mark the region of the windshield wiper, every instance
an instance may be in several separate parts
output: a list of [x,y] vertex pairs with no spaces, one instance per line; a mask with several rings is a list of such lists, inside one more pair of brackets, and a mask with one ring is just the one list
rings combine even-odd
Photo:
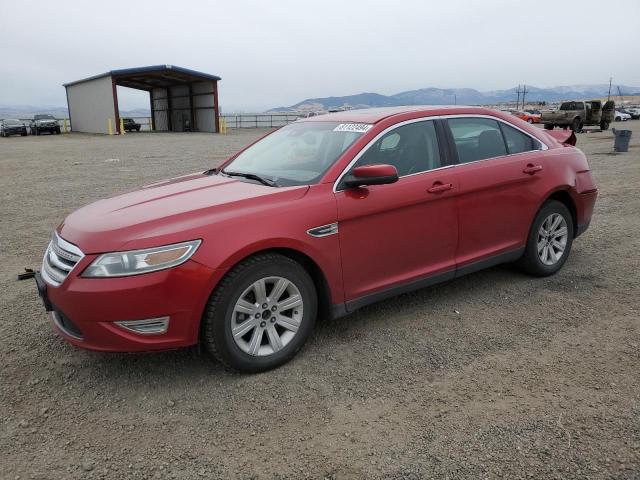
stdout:
[[237,176],[252,180],[258,181],[264,185],[272,187],[277,187],[278,185],[276,182],[270,179],[262,177],[258,175],[252,173],[236,172],[231,172],[222,170],[222,173],[228,176]]

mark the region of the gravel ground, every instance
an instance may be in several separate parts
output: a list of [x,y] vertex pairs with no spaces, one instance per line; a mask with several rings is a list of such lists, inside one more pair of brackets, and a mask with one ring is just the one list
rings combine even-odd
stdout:
[[591,229],[575,243],[570,259],[558,275],[536,280],[503,266],[377,304],[339,320],[321,322],[304,350],[288,366],[260,375],[236,375],[194,350],[142,355],[100,354],[74,349],[52,333],[32,281],[15,282],[15,275],[24,267],[37,267],[51,231],[65,215],[85,203],[161,179],[211,167],[264,132],[249,129],[224,136],[205,134],[130,134],[122,138],[79,134],[0,139],[0,352],[0,478],[242,478],[416,479],[429,478],[640,479],[640,141],[640,120],[623,125],[636,131],[629,154],[612,154],[612,133],[579,134],[578,144],[588,155],[601,191]]

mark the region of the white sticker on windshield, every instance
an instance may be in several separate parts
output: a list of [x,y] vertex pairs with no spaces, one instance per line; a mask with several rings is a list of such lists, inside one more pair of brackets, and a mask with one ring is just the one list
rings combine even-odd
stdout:
[[344,124],[340,124],[335,127],[333,131],[340,132],[347,132],[364,133],[374,126],[369,124],[355,123],[346,123]]

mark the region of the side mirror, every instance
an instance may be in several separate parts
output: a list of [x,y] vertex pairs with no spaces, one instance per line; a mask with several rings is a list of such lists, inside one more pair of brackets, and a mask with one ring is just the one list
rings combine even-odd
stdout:
[[348,175],[344,179],[344,183],[346,186],[351,188],[368,185],[376,185],[389,184],[397,182],[399,177],[398,176],[397,170],[394,166],[386,164],[377,164],[375,165],[365,165],[357,167]]

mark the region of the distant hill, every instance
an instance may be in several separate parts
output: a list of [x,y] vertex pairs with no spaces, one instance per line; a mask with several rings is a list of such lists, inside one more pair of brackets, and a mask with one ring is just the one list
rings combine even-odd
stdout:
[[[57,118],[68,118],[68,111],[66,106],[57,107],[47,106],[19,105],[0,105],[0,119],[9,118],[30,119],[36,114],[50,114]],[[150,110],[146,109],[134,109],[132,110],[121,110],[119,114],[123,117],[150,117]]]
[[[362,93],[344,96],[306,99],[291,106],[274,108],[269,112],[280,112],[312,110],[325,110],[342,107],[348,105],[353,108],[359,108],[425,104],[430,105],[465,104],[473,105],[494,104],[515,101],[517,97],[516,87],[510,89],[489,91],[483,92],[469,88],[454,89],[426,88],[402,92],[388,96],[375,93]],[[550,88],[540,88],[527,85],[526,100],[536,102],[540,101],[555,102],[564,100],[596,98],[607,96],[609,85],[604,83],[599,85],[584,85],[562,86]],[[640,92],[640,87],[625,86],[621,85],[620,89],[624,95],[634,95]],[[612,95],[617,95],[617,86],[613,86]]]

